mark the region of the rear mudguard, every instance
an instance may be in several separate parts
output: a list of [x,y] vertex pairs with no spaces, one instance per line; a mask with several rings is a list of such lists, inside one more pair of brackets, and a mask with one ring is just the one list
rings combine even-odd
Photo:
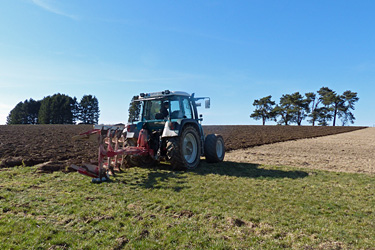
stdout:
[[174,128],[178,128],[174,130],[171,129],[170,121],[169,121],[165,124],[165,128],[164,128],[162,137],[164,138],[173,137],[179,137],[184,129],[185,126],[193,126],[197,131],[199,133],[201,146],[201,155],[204,155],[204,133],[202,127],[198,122],[197,120],[191,119],[181,119],[183,120],[179,120],[176,122],[172,121],[175,125]]

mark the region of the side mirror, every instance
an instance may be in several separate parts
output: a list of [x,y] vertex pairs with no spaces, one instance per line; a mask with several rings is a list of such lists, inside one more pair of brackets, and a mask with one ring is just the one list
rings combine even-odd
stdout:
[[210,108],[210,99],[206,99],[208,100],[205,100],[205,108],[208,109]]

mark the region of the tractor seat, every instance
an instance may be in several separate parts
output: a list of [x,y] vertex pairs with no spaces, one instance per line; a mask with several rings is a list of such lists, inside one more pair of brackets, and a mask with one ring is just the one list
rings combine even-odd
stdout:
[[155,115],[155,119],[158,120],[163,120],[164,119],[164,115],[162,113],[158,113]]
[[174,111],[172,112],[170,117],[172,118],[170,119],[181,119],[183,116],[182,112],[179,110]]

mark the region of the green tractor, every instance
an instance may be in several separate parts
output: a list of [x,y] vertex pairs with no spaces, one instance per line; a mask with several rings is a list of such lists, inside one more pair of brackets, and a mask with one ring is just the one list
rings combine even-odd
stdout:
[[191,169],[195,168],[199,165],[201,156],[205,156],[207,162],[215,163],[223,161],[225,154],[225,150],[224,141],[221,135],[211,134],[205,136],[201,125],[202,115],[198,114],[197,107],[202,105],[196,101],[205,100],[205,107],[210,109],[210,99],[207,97],[196,97],[185,92],[165,90],[167,91],[152,93],[141,93],[135,102],[139,102],[141,110],[139,119],[127,125],[125,133],[125,141],[127,146],[147,147],[150,151],[148,155],[127,155],[125,158],[125,163],[131,166],[138,165],[149,166],[154,164],[159,161],[169,161],[174,169],[179,169],[184,168]]
[[81,166],[71,165],[71,168],[75,169],[80,173],[94,178],[92,182],[100,182],[109,180],[109,174],[115,175],[116,168],[138,166],[150,167],[160,162],[170,162],[173,169],[194,169],[199,165],[201,157],[205,157],[207,162],[214,163],[223,161],[225,154],[224,140],[221,135],[211,134],[205,136],[201,124],[203,116],[198,114],[197,107],[201,106],[200,100],[205,100],[205,107],[210,108],[210,99],[206,97],[197,97],[184,92],[166,90],[162,92],[150,93],[141,93],[135,101],[135,106],[140,108],[140,117],[129,124],[105,125],[95,125],[92,130],[73,137],[73,139],[91,139],[98,142],[99,146],[98,165],[85,164]]

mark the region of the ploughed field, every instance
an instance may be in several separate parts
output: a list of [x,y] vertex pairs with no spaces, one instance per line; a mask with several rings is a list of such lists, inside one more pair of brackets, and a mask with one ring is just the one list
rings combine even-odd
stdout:
[[301,126],[282,126],[278,125],[274,126],[238,125],[228,125],[224,126],[204,126],[205,134],[215,133],[223,136],[225,143],[226,151],[230,151],[240,149],[257,146],[279,142],[301,139],[325,136],[349,132],[364,128],[365,127],[323,127]]
[[[92,129],[92,125],[15,125],[11,126],[3,125],[0,128],[0,167],[9,167],[23,165],[28,166],[32,166],[40,164],[40,171],[52,171],[65,170],[68,165],[75,164],[79,165],[84,162],[94,162],[97,158],[97,146],[96,142],[87,140],[77,141],[72,141],[71,137],[78,134]],[[278,142],[336,134],[357,130],[363,127],[336,127],[286,126],[262,126],[240,125],[230,125],[228,126],[204,126],[205,134],[215,133],[223,136],[225,143],[226,151],[240,149]]]

